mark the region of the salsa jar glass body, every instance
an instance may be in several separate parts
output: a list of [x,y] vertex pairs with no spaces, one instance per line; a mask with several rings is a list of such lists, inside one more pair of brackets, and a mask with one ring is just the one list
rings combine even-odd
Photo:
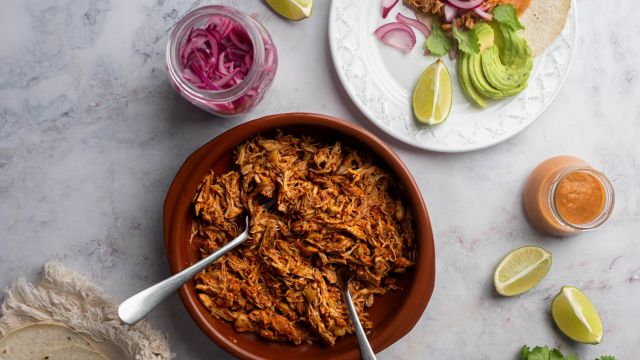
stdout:
[[[175,89],[181,96],[200,108],[215,115],[224,117],[244,114],[253,109],[261,100],[270,87],[276,72],[278,64],[277,51],[270,35],[264,26],[255,19],[247,14],[226,6],[212,5],[198,8],[185,15],[175,26],[170,35],[167,46],[166,55],[167,68]],[[200,88],[185,79],[180,61],[180,50],[185,44],[190,32],[194,29],[200,29],[205,27],[209,19],[214,16],[227,18],[236,23],[245,30],[252,43],[253,51],[253,62],[245,78],[238,84],[229,88],[220,90],[209,90]]]
[[[603,224],[611,214],[614,204],[614,193],[612,185],[604,174],[596,170],[587,162],[577,157],[564,155],[553,157],[544,161],[536,167],[526,181],[523,196],[525,213],[530,223],[540,231],[556,236],[572,236],[595,228]],[[577,174],[588,176],[597,185],[602,201],[594,215],[584,222],[572,222],[563,212],[562,204],[568,202],[577,200],[571,198],[580,195],[580,189],[576,189],[568,195],[560,190],[563,180]],[[563,196],[561,202],[559,196]]]

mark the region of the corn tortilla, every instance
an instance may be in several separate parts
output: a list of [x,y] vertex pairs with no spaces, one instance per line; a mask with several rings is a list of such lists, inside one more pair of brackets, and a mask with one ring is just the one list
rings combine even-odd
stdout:
[[540,54],[553,43],[563,30],[571,5],[571,0],[532,0],[524,13],[520,16],[520,20],[525,28],[523,34],[535,57]]

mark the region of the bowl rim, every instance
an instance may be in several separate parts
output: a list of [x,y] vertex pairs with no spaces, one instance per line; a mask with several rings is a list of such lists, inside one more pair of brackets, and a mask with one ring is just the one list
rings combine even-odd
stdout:
[[[432,228],[427,209],[419,188],[409,170],[391,148],[373,134],[355,125],[331,116],[311,113],[294,112],[270,115],[235,126],[214,138],[189,155],[178,171],[168,190],[163,209],[163,228],[165,253],[173,275],[191,264],[179,260],[179,241],[171,241],[175,238],[183,239],[172,226],[176,218],[178,209],[175,205],[184,195],[181,190],[201,162],[210,155],[213,148],[232,149],[241,142],[261,133],[276,129],[297,126],[315,126],[338,132],[342,136],[354,138],[364,147],[373,151],[378,158],[387,166],[404,188],[415,218],[415,229],[418,261],[415,266],[413,286],[408,287],[403,306],[398,308],[394,318],[369,339],[374,352],[380,352],[407,334],[418,322],[427,306],[435,287],[435,249]],[[242,348],[234,341],[219,334],[208,319],[209,313],[203,313],[199,307],[199,302],[190,282],[183,285],[179,290],[180,297],[188,312],[201,330],[221,348],[240,359],[261,360],[267,358]],[[356,346],[347,352],[340,355],[340,359],[359,359],[359,350]]]

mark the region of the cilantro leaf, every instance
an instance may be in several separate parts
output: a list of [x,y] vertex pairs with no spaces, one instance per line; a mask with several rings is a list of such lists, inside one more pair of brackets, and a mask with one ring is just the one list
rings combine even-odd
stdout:
[[448,53],[452,46],[451,40],[442,30],[438,22],[434,22],[432,27],[432,31],[430,35],[427,39],[425,43],[426,48],[428,49],[430,53],[436,56],[443,56]]
[[[547,346],[541,347],[537,346],[532,349],[526,345],[521,348],[520,355],[520,360],[579,360],[579,358],[576,354],[572,354],[565,356],[556,348],[551,349]],[[616,360],[615,356],[604,355],[599,358],[595,360]]]
[[555,349],[550,350],[549,355],[549,360],[564,360],[564,356],[557,348],[553,348]]
[[468,54],[480,54],[480,46],[479,41],[476,35],[473,31],[459,31],[455,26],[453,30],[454,37],[457,41],[459,50]]
[[495,21],[502,25],[504,25],[514,31],[521,30],[525,28],[520,22],[516,14],[515,8],[510,4],[496,6],[493,10],[493,17]]
[[[537,346],[531,350],[528,346],[524,346],[521,350],[521,356],[520,360],[565,360],[564,356],[558,349],[554,348],[552,349],[547,346],[541,347]],[[566,360],[578,360],[578,358],[572,355],[568,357],[567,356]]]
[[538,346],[536,346],[530,353],[527,360],[550,360],[550,349],[546,346],[542,347]]

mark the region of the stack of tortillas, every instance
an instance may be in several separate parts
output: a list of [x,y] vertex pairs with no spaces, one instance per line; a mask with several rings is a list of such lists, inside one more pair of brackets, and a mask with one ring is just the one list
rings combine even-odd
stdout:
[[531,49],[534,56],[541,54],[548,46],[552,44],[562,31],[565,25],[571,5],[571,0],[531,0],[527,9],[519,18],[525,28],[523,35]]
[[10,332],[0,340],[0,359],[11,359],[16,360],[20,359],[47,360],[105,360],[110,359],[105,355],[87,338],[72,330],[66,326],[56,324],[38,323],[39,324],[28,325],[17,329]]
[[22,278],[18,279],[6,293],[0,312],[0,359],[23,360],[170,360],[171,356],[166,337],[154,329],[144,321],[134,326],[123,325],[118,319],[116,304],[99,289],[93,285],[84,277],[67,269],[58,262],[49,262],[45,266],[43,279],[37,284],[31,284]]

